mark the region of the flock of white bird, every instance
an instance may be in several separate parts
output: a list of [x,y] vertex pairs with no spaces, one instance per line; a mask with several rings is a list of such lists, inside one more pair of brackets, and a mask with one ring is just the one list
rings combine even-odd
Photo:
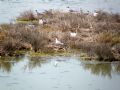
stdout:
[[[40,16],[44,14],[39,13],[36,9],[37,17],[40,17],[39,21],[38,22],[39,25],[44,25],[46,22],[46,20],[41,18],[42,17]],[[64,45],[64,43],[63,43],[57,38],[55,38],[55,44],[58,45]],[[77,36],[77,31],[75,32],[70,32],[70,37],[74,37],[73,38]],[[32,28],[36,27],[34,25],[30,24],[29,23],[28,27]],[[95,17],[99,14],[96,12],[94,12],[93,15]]]
[[[64,45],[64,43],[63,43],[59,40],[57,39],[59,38],[55,38],[55,44],[58,45]],[[74,37],[73,38],[77,36],[77,32],[70,32],[70,37]]]
[[[55,43],[58,45],[63,45],[65,43],[63,43],[59,40],[57,39],[59,38],[55,38]],[[77,31],[75,32],[70,32],[70,37],[74,37],[73,38],[77,36]],[[54,61],[54,66],[57,67],[58,66],[58,62],[56,61]],[[94,18],[95,17],[99,14],[95,12],[96,13],[93,13]]]

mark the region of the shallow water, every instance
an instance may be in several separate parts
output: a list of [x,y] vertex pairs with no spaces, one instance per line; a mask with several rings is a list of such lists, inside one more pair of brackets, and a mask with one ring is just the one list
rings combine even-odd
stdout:
[[[78,10],[82,9],[86,11],[86,10],[93,11],[99,9],[100,9],[112,12],[120,12],[120,0],[0,0],[0,23],[5,23],[12,22],[15,17],[19,15],[19,13],[24,11],[27,10],[31,10],[35,11],[36,9],[40,12],[44,11],[45,10],[53,9],[57,9],[66,11],[70,9]],[[69,9],[66,7],[70,7]]]
[[39,57],[34,58],[30,58],[25,56],[26,57],[21,58],[5,59],[0,60],[0,90],[119,90],[120,88],[120,84],[119,86],[120,80],[120,63],[118,62],[111,63],[107,62],[94,62],[82,61],[80,58],[72,56],[67,57],[63,56],[59,56],[42,58],[37,58]]

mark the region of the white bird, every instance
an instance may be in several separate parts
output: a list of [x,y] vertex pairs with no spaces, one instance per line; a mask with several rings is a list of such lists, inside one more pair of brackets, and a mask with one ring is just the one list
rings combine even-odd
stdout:
[[70,37],[76,37],[77,35],[77,29],[76,32],[70,32]]
[[46,21],[43,19],[39,19],[39,24],[42,25],[46,24]]
[[59,45],[63,45],[63,43],[56,38],[55,41],[55,43]]
[[70,35],[72,37],[76,37],[77,33],[75,32],[71,32]]
[[31,24],[29,24],[24,28],[29,29],[33,29],[34,30],[35,29],[35,25]]
[[28,27],[33,28],[36,26],[32,24],[28,24]]
[[43,24],[43,22],[44,24],[43,19],[39,19],[39,24]]
[[99,14],[96,12],[94,12],[93,15],[95,17]]

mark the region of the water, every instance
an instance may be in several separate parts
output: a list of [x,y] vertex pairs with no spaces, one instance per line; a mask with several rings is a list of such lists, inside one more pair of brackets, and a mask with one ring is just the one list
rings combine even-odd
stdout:
[[5,23],[12,22],[15,17],[19,15],[19,13],[24,11],[27,10],[31,10],[35,11],[36,9],[40,12],[44,11],[45,10],[54,9],[65,10],[65,11],[69,9],[66,7],[70,7],[70,9],[78,10],[82,9],[86,11],[86,10],[93,11],[97,9],[101,9],[106,11],[115,12],[115,13],[118,12],[119,14],[120,10],[120,0],[0,0],[0,23]]
[[40,58],[36,57],[34,58],[25,57],[21,58],[5,59],[0,60],[0,90],[119,90],[120,88],[120,84],[119,86],[120,80],[120,63],[118,62],[108,63],[110,62],[94,62],[82,61],[80,58],[71,56],[67,57],[63,56],[56,56],[54,57],[50,56],[52,57]]

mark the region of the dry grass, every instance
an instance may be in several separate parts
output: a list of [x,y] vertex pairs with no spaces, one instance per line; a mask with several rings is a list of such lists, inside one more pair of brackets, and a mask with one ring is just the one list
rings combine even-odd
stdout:
[[111,46],[109,44],[105,43],[101,44],[99,44],[94,47],[94,51],[97,56],[98,56],[98,60],[103,61],[115,61],[116,60],[111,51]]
[[[26,11],[21,14],[20,15],[17,19],[17,20],[30,21],[31,21],[31,22],[11,24],[4,24],[0,25],[2,32],[3,30],[5,34],[7,39],[6,40],[6,50],[10,51],[9,50],[8,48],[10,43],[11,50],[13,46],[14,48],[14,44],[11,43],[15,43],[16,47],[18,45],[17,42],[22,46],[27,46],[19,43],[27,43],[30,48],[30,44],[32,48],[35,52],[48,52],[53,50],[53,48],[49,48],[45,46],[55,43],[55,38],[57,37],[63,44],[64,42],[64,47],[66,47],[70,49],[81,49],[91,55],[95,54],[98,56],[99,60],[110,60],[115,59],[111,51],[110,51],[112,47],[113,46],[119,43],[120,43],[120,16],[119,14],[115,14],[102,11],[98,11],[98,14],[95,18],[92,13],[76,12],[67,12],[69,13],[63,12],[50,10],[42,13],[43,17],[44,20],[45,18],[46,24],[44,25],[39,25],[38,22],[34,23],[32,22],[33,20],[37,20],[37,22],[39,18],[36,18],[35,14],[31,11]],[[70,32],[77,32],[77,36],[73,38],[73,37],[70,36]],[[30,24],[34,25],[34,27],[29,27],[29,23]],[[9,39],[7,38],[12,38],[13,40],[8,41]]]
[[19,28],[15,28],[11,30],[10,29],[8,33],[7,31],[7,36],[10,38],[14,38],[14,39],[19,41],[19,42],[23,43],[27,42],[25,43],[31,44],[32,47],[35,52],[40,50],[41,49],[42,50],[44,46],[44,45],[48,44],[48,40],[49,40],[46,34],[46,32],[40,32],[36,30],[35,31],[31,29],[27,29],[26,31],[26,29],[24,26],[20,28],[18,29]]
[[98,35],[98,36],[96,40],[96,42],[101,43],[111,43],[113,45],[119,43],[120,43],[120,38],[119,34],[108,32],[103,32],[99,34]]

